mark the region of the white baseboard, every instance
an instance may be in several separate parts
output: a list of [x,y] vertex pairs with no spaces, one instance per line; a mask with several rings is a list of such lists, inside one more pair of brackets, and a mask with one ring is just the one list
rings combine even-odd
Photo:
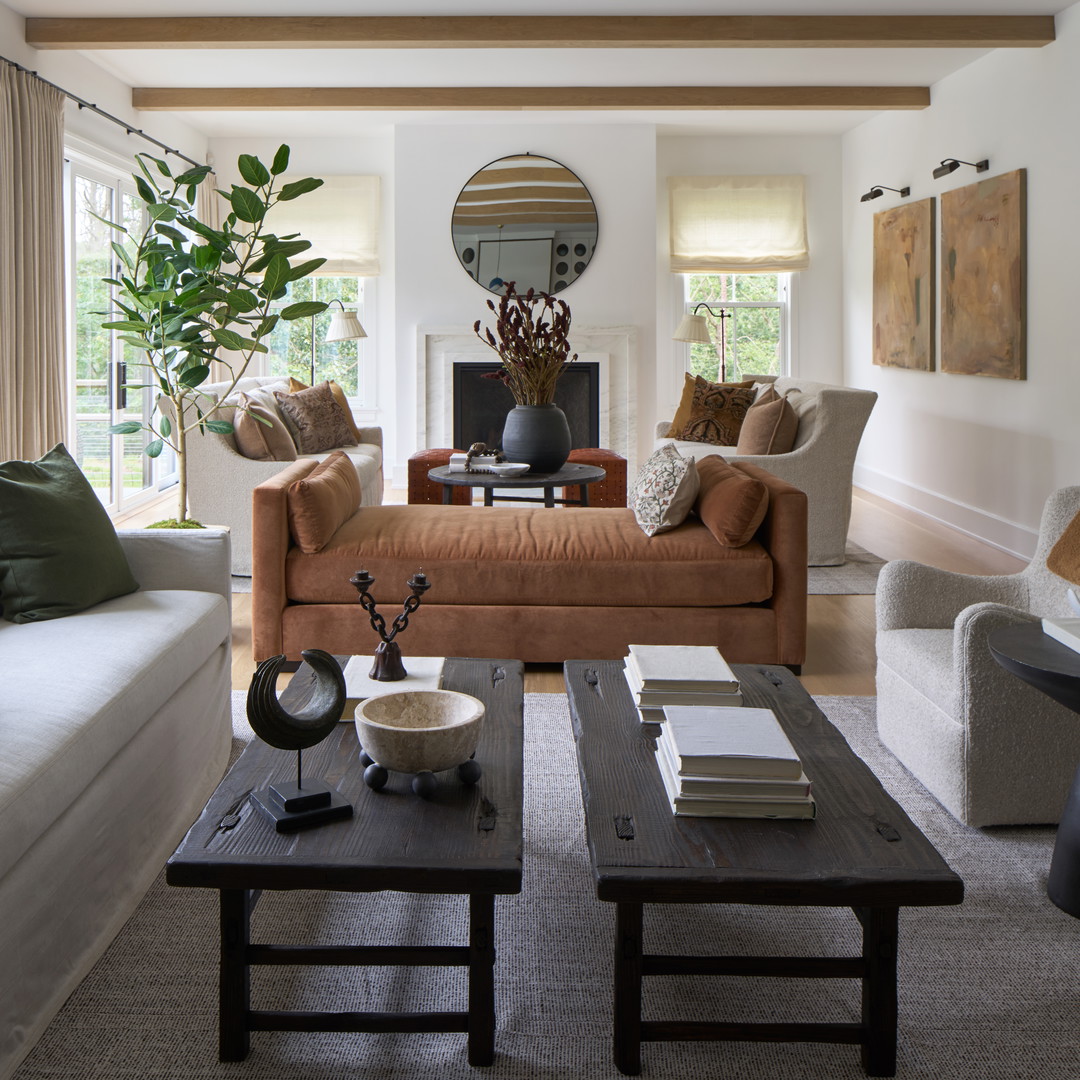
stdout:
[[937,493],[856,464],[853,479],[854,486],[924,515],[964,534],[1019,558],[1030,560],[1034,553],[1038,537],[1037,531]]

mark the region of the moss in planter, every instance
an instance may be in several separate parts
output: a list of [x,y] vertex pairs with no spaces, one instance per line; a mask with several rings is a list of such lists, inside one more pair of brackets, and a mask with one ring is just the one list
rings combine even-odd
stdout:
[[181,522],[174,518],[163,520],[150,524],[144,527],[151,529],[202,529],[206,527],[203,524],[197,521],[190,519]]

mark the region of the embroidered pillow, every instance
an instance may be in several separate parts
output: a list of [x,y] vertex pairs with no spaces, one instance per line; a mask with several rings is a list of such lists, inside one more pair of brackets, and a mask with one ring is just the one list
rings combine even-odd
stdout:
[[715,445],[735,447],[743,421],[754,400],[753,388],[729,384],[712,383],[698,376],[695,380],[687,422],[679,429],[672,428],[675,433],[672,437],[683,440],[703,442]]
[[703,457],[698,464],[700,490],[694,505],[694,510],[719,543],[728,547],[740,547],[751,540],[768,510],[769,492],[765,484],[734,467],[718,455],[710,454]]
[[698,477],[693,457],[683,457],[673,445],[667,443],[653,453],[640,469],[628,499],[628,505],[633,510],[637,523],[647,535],[652,536],[675,528],[684,521],[692,506],[698,491]]
[[736,448],[736,454],[767,455],[786,453],[792,449],[798,429],[798,417],[790,404],[770,386],[755,402],[748,411],[741,427]]
[[279,411],[300,454],[309,454],[357,444],[357,440],[352,432],[349,419],[334,396],[328,383],[323,383],[291,394],[280,392],[275,393]]
[[237,408],[233,415],[234,438],[238,452],[248,459],[270,461],[294,461],[297,456],[296,447],[276,408],[261,404],[241,392]]
[[680,434],[689,424],[696,394],[700,395],[699,386],[714,388],[734,387],[744,389],[754,389],[756,385],[751,379],[737,383],[712,383],[700,377],[687,372],[684,377],[684,385],[681,400],[666,436],[670,438],[683,438]]
[[[329,380],[328,384],[332,393],[345,414],[351,429],[358,443],[362,442],[361,433],[353,418],[351,408],[344,390],[335,380]],[[290,376],[289,383],[289,391],[293,393],[309,388],[306,384]]]

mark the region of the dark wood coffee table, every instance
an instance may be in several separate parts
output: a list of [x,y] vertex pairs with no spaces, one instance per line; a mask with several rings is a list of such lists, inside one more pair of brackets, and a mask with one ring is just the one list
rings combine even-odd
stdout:
[[[501,476],[493,473],[472,472],[451,472],[448,465],[429,469],[428,478],[432,481],[443,485],[443,504],[451,504],[453,487],[483,487],[485,506],[492,506],[495,501],[541,502],[547,507],[553,507],[557,504],[588,506],[588,485],[603,480],[607,472],[599,466],[567,463],[555,472],[539,473],[531,471],[516,477]],[[530,489],[543,488],[543,497],[495,495],[495,491],[501,489]],[[555,487],[579,486],[581,494],[580,499],[555,498],[554,492]]]
[[[296,756],[255,740],[242,754],[166,866],[168,884],[219,889],[221,948],[219,1014],[219,1055],[222,1061],[238,1061],[247,1056],[251,1031],[424,1032],[467,1032],[470,1064],[491,1064],[494,1053],[494,898],[521,891],[523,770],[522,743],[523,665],[518,661],[447,659],[442,685],[480,698],[488,708],[476,757],[484,772],[475,788],[462,784],[453,773],[440,774],[440,787],[429,801],[409,791],[410,777],[393,773],[386,789],[377,793],[364,785],[354,725],[344,722],[324,741],[303,754],[304,774],[329,779],[353,805],[354,817],[294,833],[280,834],[249,804],[248,793],[295,776]],[[470,937],[466,945],[344,946],[252,944],[249,918],[262,889],[367,892],[389,890],[469,896]],[[468,968],[468,1011],[418,1013],[257,1011],[250,1008],[249,977],[251,965],[463,966]],[[279,698],[294,713],[302,706],[312,687],[312,671],[304,664]]]
[[[834,1042],[860,1044],[864,1068],[870,1076],[894,1076],[896,1063],[898,910],[902,906],[959,904],[963,899],[963,883],[818,709],[795,677],[784,667],[736,665],[745,705],[771,708],[781,720],[813,782],[818,814],[816,821],[740,820],[674,817],[654,761],[656,725],[641,725],[618,661],[570,661],[564,667],[577,748],[589,848],[598,899],[615,903],[614,1061],[622,1073],[640,1073],[642,1041],[711,1040]],[[643,947],[643,908],[646,903],[723,903],[851,907],[863,927],[862,955],[847,957],[678,956],[645,954]],[[862,1023],[735,1023],[643,1020],[641,1013],[642,979],[653,975],[733,975],[861,979]]]

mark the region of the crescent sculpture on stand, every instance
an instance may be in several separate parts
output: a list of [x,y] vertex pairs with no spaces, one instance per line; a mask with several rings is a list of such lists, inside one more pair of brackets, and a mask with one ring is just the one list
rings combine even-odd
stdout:
[[251,793],[251,801],[274,825],[278,832],[287,832],[328,821],[352,816],[352,805],[323,780],[302,777],[302,749],[317,745],[332,732],[341,717],[346,698],[345,678],[339,664],[331,654],[319,649],[309,649],[300,653],[314,673],[315,685],[308,704],[297,714],[287,713],[277,698],[276,681],[285,659],[284,655],[274,656],[260,662],[250,684],[247,699],[247,716],[254,733],[270,746],[297,753],[296,783],[275,782],[267,790]]

